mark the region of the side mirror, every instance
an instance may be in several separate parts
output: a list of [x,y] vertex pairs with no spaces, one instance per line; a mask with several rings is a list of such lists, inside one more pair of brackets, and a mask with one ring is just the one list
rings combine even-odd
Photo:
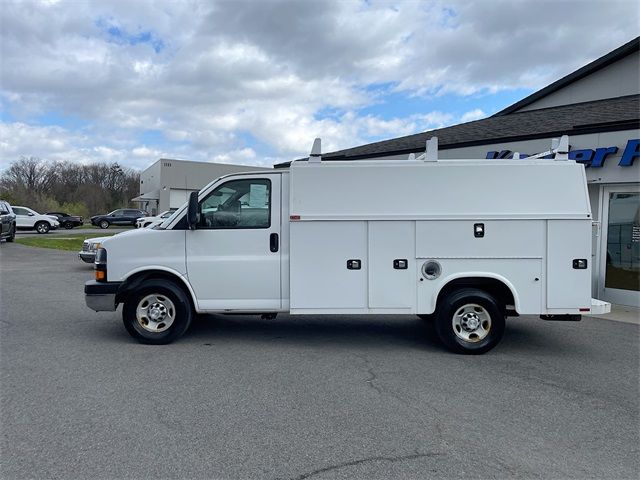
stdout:
[[191,192],[189,199],[188,205],[187,218],[187,224],[190,230],[195,230],[198,222],[198,192]]
[[6,210],[0,210],[0,215],[6,215],[10,213]]
[[34,216],[34,214],[30,212],[29,211],[28,216]]

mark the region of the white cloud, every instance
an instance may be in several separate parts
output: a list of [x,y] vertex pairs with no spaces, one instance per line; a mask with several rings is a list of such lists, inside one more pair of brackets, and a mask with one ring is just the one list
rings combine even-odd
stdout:
[[[460,115],[440,110],[390,117],[360,113],[360,109],[377,101],[381,90],[431,98],[449,93],[463,96],[515,88],[538,88],[637,36],[638,5],[624,1],[513,1],[470,2],[461,0],[412,2],[354,1],[179,2],[147,0],[112,2],[89,0],[80,2],[5,1],[0,12],[2,69],[0,96],[5,123],[2,127],[2,166],[23,154],[80,161],[103,159],[140,167],[160,156],[207,160],[262,163],[305,155],[314,136],[323,136],[326,151],[451,124],[457,115],[465,122],[486,115],[477,108]],[[38,126],[36,118],[52,112],[78,119],[82,127]],[[138,140],[148,129],[159,132],[160,141],[153,143]],[[253,145],[247,138],[252,137],[264,146]]]
[[483,110],[479,109],[473,109],[475,110],[468,111],[463,114],[461,118],[461,123],[468,122],[481,119],[487,116]]

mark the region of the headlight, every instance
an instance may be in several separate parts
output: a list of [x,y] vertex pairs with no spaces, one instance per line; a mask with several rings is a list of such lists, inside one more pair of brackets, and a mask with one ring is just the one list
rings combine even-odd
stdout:
[[107,251],[103,248],[97,249],[96,258],[94,264],[94,269],[95,277],[96,281],[103,282],[107,282]]
[[101,247],[101,243],[100,242],[92,244],[91,248],[94,250],[96,250],[100,248]]

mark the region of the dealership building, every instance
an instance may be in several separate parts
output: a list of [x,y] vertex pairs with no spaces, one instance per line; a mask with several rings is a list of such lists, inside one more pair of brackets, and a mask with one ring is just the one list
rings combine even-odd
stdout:
[[[411,154],[424,153],[426,140],[438,136],[440,159],[493,159],[512,158],[516,151],[521,157],[549,150],[553,139],[569,134],[570,147],[569,158],[585,164],[592,213],[594,218],[592,260],[593,296],[617,304],[640,307],[640,36],[628,43],[488,118],[413,135],[323,154],[322,160],[405,159]],[[478,194],[493,195],[478,184]],[[543,188],[538,195],[546,194]],[[275,168],[287,167],[286,163]]]

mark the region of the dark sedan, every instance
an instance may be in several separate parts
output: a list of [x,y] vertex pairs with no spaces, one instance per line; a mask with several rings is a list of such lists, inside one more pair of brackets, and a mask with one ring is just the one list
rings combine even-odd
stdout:
[[59,212],[47,212],[46,215],[54,216],[54,217],[58,218],[60,225],[66,229],[71,229],[75,227],[83,225],[83,217],[79,216],[74,216],[67,213]]
[[147,213],[143,211],[135,209],[118,209],[108,214],[102,215],[98,215],[91,217],[91,223],[101,228],[105,229],[112,225],[126,226],[127,225],[134,226],[138,218],[147,216]]

